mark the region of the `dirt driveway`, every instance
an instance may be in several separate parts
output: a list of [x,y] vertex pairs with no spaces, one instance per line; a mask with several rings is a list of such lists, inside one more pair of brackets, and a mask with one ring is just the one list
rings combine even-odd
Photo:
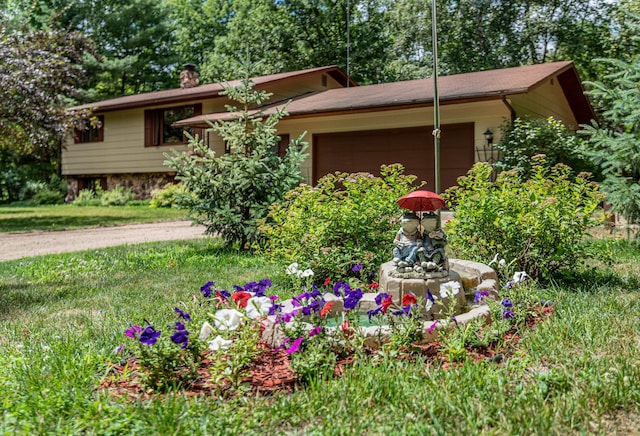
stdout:
[[43,231],[20,233],[0,233],[0,261],[10,260],[39,255],[78,251],[119,245],[182,239],[192,239],[206,237],[204,233],[205,226],[195,226],[189,221],[175,221],[169,222],[137,224],[120,226],[59,231]]

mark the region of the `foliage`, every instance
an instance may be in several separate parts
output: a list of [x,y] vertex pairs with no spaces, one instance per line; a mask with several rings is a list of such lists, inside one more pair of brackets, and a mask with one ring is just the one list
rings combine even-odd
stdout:
[[509,262],[515,260],[514,264],[518,270],[525,270],[535,278],[550,279],[562,269],[574,269],[587,254],[581,242],[586,231],[600,222],[593,216],[602,200],[598,186],[591,182],[583,175],[578,175],[573,182],[568,166],[560,164],[548,169],[544,157],[539,156],[534,159],[530,179],[521,182],[515,170],[500,173],[495,182],[491,182],[491,167],[485,163],[476,164],[465,177],[459,178],[458,185],[447,190],[445,197],[454,212],[454,218],[446,225],[450,245],[464,258],[485,262],[497,253]]
[[583,172],[594,172],[594,168],[583,152],[583,142],[575,133],[564,126],[562,122],[550,117],[546,119],[535,118],[529,119],[517,118],[511,123],[506,123],[502,128],[502,134],[500,143],[493,146],[502,152],[502,158],[495,164],[496,172],[516,169],[522,181],[531,177],[533,156],[542,154],[546,155],[545,164],[550,167],[561,162],[571,168],[574,175]]
[[154,190],[151,192],[152,197],[150,203],[150,207],[177,207],[177,198],[189,194],[184,184],[180,183],[176,184],[172,183],[167,183],[162,189]]
[[276,133],[277,122],[288,114],[281,108],[267,115],[262,111],[251,112],[250,108],[265,102],[271,94],[253,89],[253,84],[246,76],[241,86],[227,88],[225,92],[231,100],[240,103],[241,107],[227,106],[233,120],[216,124],[211,128],[226,142],[229,152],[218,156],[198,138],[190,137],[189,145],[193,153],[173,151],[173,156],[165,154],[168,160],[164,163],[176,169],[176,179],[181,181],[194,196],[180,196],[179,205],[190,210],[190,219],[207,226],[207,233],[220,235],[228,244],[238,243],[243,250],[250,243],[257,243],[262,237],[258,229],[258,220],[266,216],[270,205],[281,201],[286,193],[302,180],[299,167],[306,156],[303,152],[306,146],[301,137],[292,141],[283,157],[276,153],[279,138]]
[[85,56],[84,63],[89,80],[81,97],[82,102],[90,102],[125,95],[178,87],[179,81],[174,69],[180,61],[175,54],[172,30],[174,25],[168,20],[168,9],[164,2],[149,0],[88,0],[69,4],[60,14],[58,18],[61,27],[74,29],[90,38],[96,45],[95,55]]
[[342,279],[351,275],[351,269],[358,264],[364,265],[363,272],[376,271],[380,264],[390,259],[393,240],[401,210],[396,202],[398,198],[414,189],[415,176],[404,175],[402,165],[381,166],[380,177],[365,173],[348,174],[344,173],[329,174],[320,179],[315,187],[301,185],[287,194],[283,203],[274,205],[270,208],[268,218],[261,227],[267,239],[265,252],[280,259],[285,263],[299,262],[306,268],[310,266],[321,280],[327,277]]
[[[588,94],[605,109],[602,113],[600,124],[595,122],[590,126],[584,126],[583,132],[590,142],[587,152],[596,164],[601,167],[604,177],[602,188],[606,195],[613,212],[621,214],[629,224],[640,223],[640,91],[637,84],[640,79],[640,56],[636,56],[635,60],[628,62],[612,59],[600,61],[609,65],[613,71],[605,76],[601,82],[591,82]],[[640,23],[635,27],[640,30]]]
[[[636,428],[640,392],[639,377],[640,333],[636,316],[640,310],[640,251],[634,242],[607,238],[595,241],[598,249],[611,249],[617,261],[613,267],[596,261],[584,269],[584,281],[557,284],[540,291],[554,303],[555,314],[521,336],[517,347],[505,337],[501,342],[506,350],[503,361],[470,359],[451,365],[426,354],[407,358],[389,353],[388,360],[378,354],[342,367],[342,375],[308,385],[293,392],[222,401],[214,396],[153,395],[149,398],[118,398],[98,387],[105,378],[106,361],[118,363],[123,356],[113,354],[114,345],[134,342],[122,335],[128,321],[141,321],[143,313],[158,326],[171,325],[176,300],[190,301],[193,292],[213,275],[222,287],[273,274],[273,267],[264,256],[227,250],[214,240],[179,241],[125,246],[2,262],[0,268],[0,334],[5,352],[0,353],[0,382],[4,388],[0,428],[11,434],[96,434],[121,433],[259,434],[270,433],[366,434],[375,431],[386,434],[478,434],[520,434],[525,427],[549,434],[586,433],[616,434]],[[159,214],[176,210],[141,208],[139,212]],[[67,206],[56,206],[55,210],[86,210]],[[128,208],[100,208],[110,212],[121,212]]]
[[80,190],[78,194],[72,203],[75,206],[97,206],[101,205],[100,198],[96,196],[96,194],[93,190],[89,189]]
[[[135,346],[131,347],[136,356],[142,370],[142,382],[150,389],[158,391],[170,391],[192,382],[197,378],[199,366],[201,361],[202,345],[199,341],[189,338],[191,333],[187,329],[192,316],[176,307],[179,321],[166,329],[174,334],[166,333],[162,336],[162,330],[157,330],[152,324],[145,320],[146,326],[131,325],[125,332],[126,336],[134,340]],[[125,346],[118,348],[117,353],[122,352]]]
[[66,110],[69,100],[76,95],[83,78],[82,56],[91,49],[90,43],[85,36],[79,33],[53,30],[46,30],[26,32],[8,32],[4,27],[0,27],[0,98],[3,102],[0,111],[0,147],[48,160],[57,156],[59,146],[74,127],[77,115]]
[[133,192],[129,189],[122,186],[118,184],[113,189],[99,192],[101,205],[106,206],[123,206],[129,203],[135,196]]

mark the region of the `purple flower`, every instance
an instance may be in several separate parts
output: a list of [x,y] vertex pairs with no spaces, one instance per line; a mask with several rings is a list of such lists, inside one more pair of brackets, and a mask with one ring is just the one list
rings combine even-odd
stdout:
[[149,345],[154,345],[161,334],[161,331],[156,330],[153,326],[149,324],[140,334],[139,340],[142,344]]
[[117,354],[121,353],[124,349],[125,347],[122,345],[115,347],[114,353]]
[[320,302],[317,300],[312,300],[310,304],[309,305],[302,308],[302,312],[305,316],[309,316],[313,313],[318,313],[320,310]]
[[271,316],[281,313],[282,309],[284,306],[281,304],[279,304],[273,303],[271,307],[269,309],[268,315]]
[[277,319],[277,322],[281,322],[288,323],[298,314],[300,310],[298,309],[297,309],[290,312],[279,315]]
[[211,295],[212,294],[211,287],[214,286],[214,282],[212,281],[208,281],[207,283],[200,288],[200,290],[205,298],[209,298]]
[[358,272],[363,269],[363,264],[361,263],[359,263],[352,267],[352,271],[354,272]]
[[378,308],[367,311],[368,318],[370,321],[372,317],[377,315],[382,312],[382,307],[378,307]]
[[502,319],[509,319],[514,318],[515,315],[514,314],[512,311],[507,309],[503,309],[502,312]]
[[218,295],[225,298],[229,298],[231,297],[231,293],[227,290],[219,290],[221,291],[217,291],[216,295]]
[[404,305],[401,310],[394,311],[393,314],[393,315],[397,316],[401,316],[406,315],[411,316],[411,305]]
[[427,289],[427,293],[426,298],[429,300],[433,303],[435,303],[435,298],[431,292],[430,289]]
[[338,296],[342,295],[339,289],[343,289],[345,295],[347,294],[346,293],[351,291],[351,287],[348,283],[339,281],[334,285],[333,290],[335,295]]
[[348,310],[352,310],[356,308],[360,300],[363,296],[363,293],[359,288],[352,291],[346,292],[344,300],[344,309]]
[[317,326],[309,331],[309,337],[312,337],[320,333],[322,329],[322,326]]
[[181,344],[183,350],[188,346],[188,337],[190,333],[187,331],[184,324],[180,322],[176,322],[175,326],[177,331],[171,336],[171,341],[177,344]]
[[387,293],[380,293],[375,297],[375,301],[378,306],[381,306],[383,301],[388,298],[389,294]]
[[138,333],[142,332],[143,329],[140,326],[134,325],[125,331],[125,335],[130,338],[135,339]]
[[284,351],[288,354],[292,354],[299,350],[299,348],[303,340],[303,337],[300,337],[293,341],[293,342],[291,346],[287,349]]
[[509,308],[510,308],[514,305],[513,304],[510,299],[503,299],[501,303],[504,307]]
[[176,307],[174,310],[180,317],[187,321],[191,321],[191,317],[189,313],[187,313]]
[[244,288],[243,288],[238,285],[233,285],[234,292],[237,292],[244,291]]
[[484,297],[488,297],[489,296],[489,292],[487,291],[477,291],[475,292],[474,303],[478,303],[484,300]]
[[269,279],[263,279],[258,282],[258,283],[260,286],[267,287],[271,287],[272,285],[272,281]]

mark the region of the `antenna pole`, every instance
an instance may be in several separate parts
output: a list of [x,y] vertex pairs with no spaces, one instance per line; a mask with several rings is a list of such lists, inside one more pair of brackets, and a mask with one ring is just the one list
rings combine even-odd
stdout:
[[434,117],[434,129],[432,133],[434,137],[434,156],[435,178],[435,192],[440,195],[441,191],[440,168],[440,133],[439,104],[438,81],[438,65],[437,42],[437,31],[436,8],[436,0],[432,0],[432,34],[433,56],[433,73],[434,95],[433,99]]

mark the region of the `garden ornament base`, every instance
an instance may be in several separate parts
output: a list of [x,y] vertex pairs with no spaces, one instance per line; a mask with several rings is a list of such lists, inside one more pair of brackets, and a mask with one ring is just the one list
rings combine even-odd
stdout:
[[[358,312],[364,314],[378,306],[375,300],[380,293],[388,293],[395,304],[400,305],[405,295],[409,293],[422,302],[430,297],[446,301],[450,298],[456,298],[456,310],[455,321],[444,319],[444,308],[440,305],[432,305],[429,310],[423,313],[426,320],[423,324],[423,342],[430,342],[437,338],[439,329],[446,328],[452,324],[462,325],[476,319],[488,318],[490,314],[489,306],[485,303],[475,304],[474,299],[477,291],[486,292],[491,299],[497,297],[498,281],[496,271],[484,264],[465,260],[449,259],[449,270],[445,275],[440,272],[431,274],[426,278],[411,278],[395,277],[396,266],[393,261],[385,263],[380,267],[378,293],[364,293],[359,303]],[[286,342],[286,335],[277,321],[277,316],[268,316],[264,322],[263,340],[274,347],[281,347]],[[384,343],[391,333],[391,329],[388,325],[360,326],[360,332],[366,340],[365,345],[375,348]],[[343,311],[344,299],[331,293],[324,293],[323,298],[328,302],[334,302],[328,315],[339,317]],[[283,302],[282,312],[287,313],[296,310],[292,299]],[[442,289],[457,288],[460,292],[442,295]],[[340,327],[326,327],[329,332]],[[307,329],[311,330],[313,326],[309,324]]]

